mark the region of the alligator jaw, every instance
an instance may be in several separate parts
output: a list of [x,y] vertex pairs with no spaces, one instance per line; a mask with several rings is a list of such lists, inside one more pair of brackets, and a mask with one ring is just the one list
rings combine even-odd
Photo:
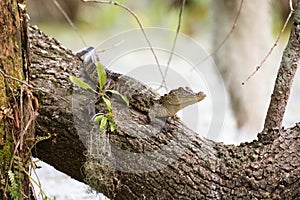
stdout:
[[173,102],[172,104],[170,101],[169,105],[176,106],[182,107],[180,108],[182,109],[187,106],[194,104],[204,99],[207,96],[202,92],[200,92],[193,95],[187,97],[185,96],[180,97],[180,96],[176,98],[178,98],[177,102]]
[[169,94],[167,94],[161,98],[162,107],[167,110],[168,115],[172,116],[174,115],[180,110],[188,106],[196,103],[204,99],[206,96],[203,92],[195,93],[189,88],[184,88],[180,87],[180,88],[170,91]]

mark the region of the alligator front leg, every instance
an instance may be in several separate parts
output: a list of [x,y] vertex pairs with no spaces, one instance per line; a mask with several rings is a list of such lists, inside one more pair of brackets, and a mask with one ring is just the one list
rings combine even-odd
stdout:
[[164,127],[166,120],[168,117],[172,117],[164,107],[160,104],[155,104],[151,107],[150,108],[148,114],[149,121],[149,125],[152,125],[158,127]]

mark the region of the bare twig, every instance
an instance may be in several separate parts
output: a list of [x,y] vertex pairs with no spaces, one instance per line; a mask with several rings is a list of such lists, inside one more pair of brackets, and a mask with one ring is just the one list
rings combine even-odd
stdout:
[[114,48],[117,47],[121,46],[124,42],[124,40],[123,40],[119,41],[119,42],[114,44],[109,47],[103,49],[97,50],[96,49],[96,53],[100,53],[99,54]]
[[[23,150],[24,138],[30,127],[34,122],[36,114],[35,112],[36,112],[34,108],[33,107],[32,100],[33,102],[33,95],[31,91],[24,85],[23,85],[19,88],[21,88],[20,97],[20,107],[19,114],[20,112],[20,117],[21,123],[20,121],[21,133],[19,134],[20,146],[20,150]],[[27,134],[27,138],[28,136],[30,134]]]
[[191,71],[195,70],[198,65],[204,62],[218,52],[218,51],[224,44],[228,39],[234,31],[237,25],[237,22],[241,13],[242,8],[243,6],[244,0],[241,0],[240,6],[239,7],[238,12],[233,22],[233,24],[230,31],[228,33],[219,45],[217,45],[217,47],[206,57],[192,68]]
[[242,0],[239,7],[238,12],[234,20],[232,27],[230,31],[223,40],[212,52],[209,56],[210,57],[216,53],[224,44],[228,39],[235,29],[236,28],[238,19],[241,13],[242,8],[244,1],[245,0]]
[[87,45],[85,41],[79,32],[76,26],[75,25],[64,10],[61,6],[57,1],[58,0],[52,0],[55,5],[60,11],[64,16],[70,25],[77,35],[81,40],[85,47],[86,45],[87,47]]
[[[0,69],[0,72],[4,78],[12,79],[13,80],[21,83],[34,90],[37,90],[50,95],[53,96],[53,93],[46,91],[40,88],[34,87],[34,86],[29,84],[25,81],[18,79],[9,75],[8,75]],[[58,97],[60,98],[67,102],[68,100],[63,97]]]
[[[179,16],[177,28],[174,40],[173,41],[171,52],[168,60],[166,68],[164,72],[163,80],[165,80],[167,76],[168,68],[169,70],[170,65],[174,52],[174,51],[176,44],[178,36],[180,31],[182,19],[183,17],[183,13],[186,0],[182,0],[182,2],[179,13]],[[162,88],[163,84],[163,82],[162,82],[159,88],[158,89]],[[166,90],[168,89],[166,88],[165,88]]]
[[[31,173],[26,173],[28,172],[24,171],[29,177],[31,181],[30,182],[32,188],[34,187],[34,183],[39,189],[39,196],[43,199],[49,199],[45,197],[47,197],[47,196],[42,188],[41,182],[40,181],[39,176],[36,172],[36,167],[31,167],[31,169],[33,172],[37,180],[34,179],[31,174],[33,173],[29,172]],[[35,166],[37,164],[31,160],[30,159],[31,166]],[[33,190],[35,199],[38,199],[36,194],[35,191],[36,190]]]
[[[131,15],[132,15],[138,24],[143,34],[144,38],[145,38],[150,49],[153,55],[157,65],[159,69],[160,74],[162,78],[164,77],[164,74],[161,68],[160,64],[156,55],[149,39],[147,36],[143,26],[137,15],[131,9],[124,5],[116,1],[111,1],[113,0],[108,1],[98,0],[81,0],[84,2],[92,2],[96,3],[109,4],[117,6],[123,9],[129,13]],[[164,88],[167,88],[166,83],[167,82],[163,79],[163,82]]]
[[0,69],[0,73],[2,74],[4,78],[8,78],[19,82],[31,88],[35,88],[33,86],[29,84],[25,81],[18,79],[9,75],[8,75]]
[[288,16],[279,34],[276,39],[275,43],[274,44],[267,53],[263,60],[261,62],[256,68],[255,71],[250,74],[242,83],[242,85],[246,85],[244,84],[253,77],[260,69],[267,60],[273,51],[276,46],[277,46],[278,42],[280,39],[289,22],[291,17],[294,12],[294,10],[292,6],[292,1],[290,0],[290,11]]
[[293,0],[289,0],[289,2],[290,10],[294,12],[293,5]]
[[4,78],[12,79],[13,80],[21,83],[29,87],[30,88],[41,91],[47,93],[49,93],[39,88],[37,88],[29,84],[25,81],[18,79],[9,75],[8,75],[0,69],[0,72]]

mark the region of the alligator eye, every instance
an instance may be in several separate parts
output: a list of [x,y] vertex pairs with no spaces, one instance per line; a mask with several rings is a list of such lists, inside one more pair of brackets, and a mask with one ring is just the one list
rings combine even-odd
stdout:
[[191,88],[189,87],[185,87],[185,90],[191,92],[193,92]]

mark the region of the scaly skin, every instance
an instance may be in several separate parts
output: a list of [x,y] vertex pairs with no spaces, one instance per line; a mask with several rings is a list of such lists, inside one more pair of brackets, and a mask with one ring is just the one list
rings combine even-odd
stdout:
[[[188,87],[180,87],[177,89],[172,90],[167,94],[160,96],[155,90],[150,87],[131,77],[121,74],[113,72],[105,68],[107,76],[107,82],[105,87],[109,89],[118,91],[121,94],[125,96],[129,99],[129,104],[134,108],[138,110],[143,112],[147,112],[151,122],[155,118],[166,117],[170,117],[174,116],[180,110],[188,106],[198,102],[204,99],[206,95],[203,92],[195,93]],[[95,62],[101,61],[95,52],[93,47],[89,47],[84,49],[76,54],[84,61],[84,71],[86,74],[86,76],[94,82],[97,83],[98,77],[96,70]]]

